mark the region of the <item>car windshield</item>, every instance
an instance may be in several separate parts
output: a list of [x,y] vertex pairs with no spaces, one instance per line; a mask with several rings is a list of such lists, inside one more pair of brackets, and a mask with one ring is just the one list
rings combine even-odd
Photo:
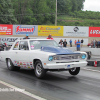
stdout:
[[31,50],[37,49],[41,49],[42,46],[51,46],[58,47],[58,44],[53,40],[31,40],[30,43]]

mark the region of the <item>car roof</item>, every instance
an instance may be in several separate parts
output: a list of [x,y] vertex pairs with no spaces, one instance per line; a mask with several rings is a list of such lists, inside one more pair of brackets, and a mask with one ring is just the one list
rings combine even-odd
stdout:
[[20,40],[16,40],[19,41],[25,41],[36,40],[46,40],[46,41],[50,40],[53,41],[50,39],[24,39]]

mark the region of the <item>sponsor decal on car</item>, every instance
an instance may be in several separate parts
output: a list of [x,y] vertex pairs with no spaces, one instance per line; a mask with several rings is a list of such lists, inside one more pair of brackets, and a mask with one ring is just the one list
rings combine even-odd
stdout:
[[29,65],[28,68],[31,68]]
[[18,66],[19,65],[19,61],[17,61]]
[[33,46],[32,44],[31,49],[34,49],[34,45]]
[[21,65],[23,65],[21,61],[20,64]]
[[32,65],[32,62],[30,62],[30,65]]
[[70,68],[70,65],[68,65],[67,68]]
[[26,63],[24,61],[23,64],[24,65],[26,66]]

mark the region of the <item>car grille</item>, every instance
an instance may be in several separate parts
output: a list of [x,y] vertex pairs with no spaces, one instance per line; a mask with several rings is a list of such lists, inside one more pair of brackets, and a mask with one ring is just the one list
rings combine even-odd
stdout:
[[56,63],[68,63],[75,62],[79,62],[79,61],[81,58],[81,54],[76,54],[72,55],[58,55],[54,56],[54,61],[55,59]]
[[67,60],[78,59],[78,56],[74,55],[76,56],[73,55],[71,56],[62,56],[61,55],[60,60]]

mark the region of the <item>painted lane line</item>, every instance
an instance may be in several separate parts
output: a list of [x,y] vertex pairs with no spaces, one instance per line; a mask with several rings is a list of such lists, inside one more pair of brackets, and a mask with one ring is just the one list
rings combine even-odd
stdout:
[[14,89],[17,88],[18,90],[18,92],[22,93],[37,100],[47,100],[45,99],[31,93],[27,91],[20,91],[21,89],[17,87],[5,82],[0,80],[0,83],[6,86]]
[[85,68],[81,68],[81,69],[89,71],[96,72],[100,73],[100,71],[96,70],[89,69]]

